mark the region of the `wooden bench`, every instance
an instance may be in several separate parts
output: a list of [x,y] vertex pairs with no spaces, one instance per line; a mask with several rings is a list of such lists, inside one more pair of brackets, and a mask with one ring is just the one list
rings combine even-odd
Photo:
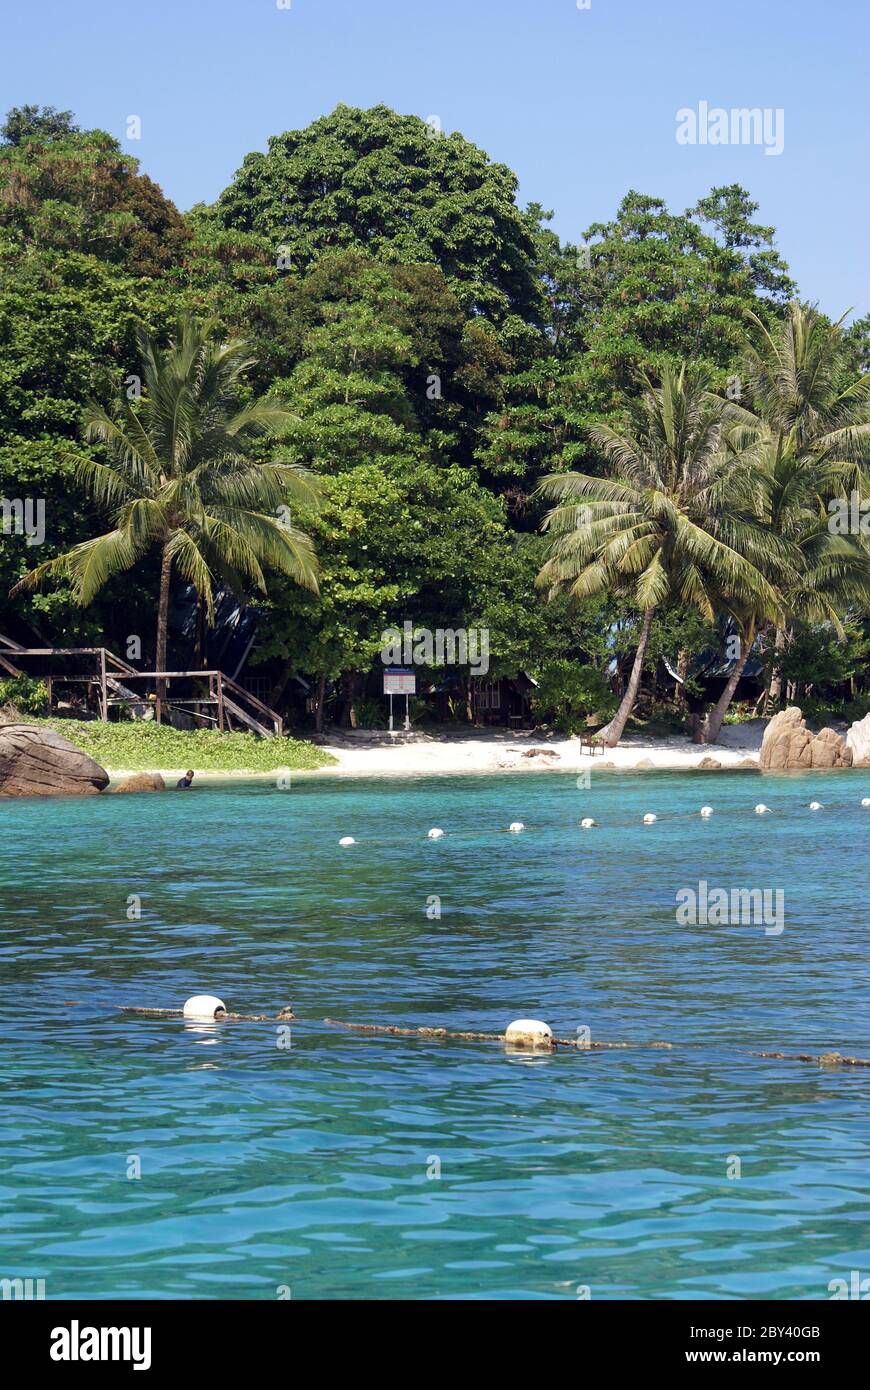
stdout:
[[596,734],[589,732],[580,735],[580,740],[581,748],[588,749],[593,756],[597,753],[603,754],[605,750],[605,746],[604,742],[600,740]]

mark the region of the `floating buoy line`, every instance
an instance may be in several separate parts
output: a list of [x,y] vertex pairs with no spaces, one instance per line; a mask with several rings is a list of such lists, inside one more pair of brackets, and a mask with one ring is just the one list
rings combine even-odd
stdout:
[[[499,826],[483,830],[467,830],[448,832],[440,827],[431,827],[425,835],[429,841],[439,841],[448,837],[466,839],[502,833],[517,834],[527,831],[529,827],[521,821],[513,821],[507,827]],[[708,819],[714,815],[714,807],[705,804],[699,811],[677,812],[665,818],[667,823],[697,818]],[[640,819],[641,824],[650,825],[659,823],[659,814],[647,811]],[[400,837],[378,837],[364,842],[371,845],[378,844],[398,843]],[[577,823],[581,829],[598,828],[599,823],[591,817],[584,817]],[[758,803],[753,808],[756,815],[774,814],[774,809],[764,803]],[[610,823],[610,828],[625,829],[639,822],[632,820],[618,820]],[[342,836],[338,842],[340,847],[355,847],[359,843],[353,836]],[[816,812],[828,809],[828,805],[813,799],[806,809]],[[860,806],[870,809],[870,797],[861,798]]]
[[[363,1034],[435,1041],[449,1040],[498,1043],[513,1051],[532,1053],[552,1053],[562,1050],[580,1052],[640,1049],[674,1051],[675,1044],[665,1041],[596,1041],[583,1037],[557,1037],[545,1021],[521,1018],[509,1024],[503,1033],[451,1030],[441,1027],[404,1027],[399,1025],[350,1022],[326,1017],[321,1020],[298,1019],[290,1005],[285,1005],[274,1014],[247,1014],[228,1011],[219,996],[200,995],[189,998],[182,1008],[163,1008],[123,1005],[116,1006],[119,1012],[140,1017],[164,1020],[179,1019],[186,1023],[261,1022],[327,1025]],[[768,1059],[809,1063],[825,1066],[870,1067],[870,1058],[861,1058],[832,1051],[817,1054],[754,1050],[738,1048],[737,1053]],[[678,1049],[691,1050],[708,1044],[680,1043]]]

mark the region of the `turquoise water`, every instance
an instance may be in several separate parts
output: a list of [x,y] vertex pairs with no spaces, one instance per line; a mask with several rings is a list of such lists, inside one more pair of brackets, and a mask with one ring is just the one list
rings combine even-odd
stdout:
[[[593,1298],[826,1298],[829,1279],[870,1272],[870,1073],[752,1057],[745,1048],[870,1053],[866,893],[869,775],[595,774],[586,792],[564,773],[403,781],[296,780],[291,791],[255,783],[169,795],[0,804],[0,1277],[45,1278],[47,1297],[574,1298],[587,1286]],[[353,1035],[321,1022],[331,1018],[496,1031],[521,1015],[545,1018],[559,1035],[589,1026],[594,1040],[671,1041],[673,1049],[509,1057],[499,1045]],[[713,886],[785,889],[785,931],[775,936],[754,925],[678,925],[674,895],[704,877]],[[290,1001],[298,1017],[286,1049],[274,1023],[198,1026],[119,1015],[115,1004],[177,1006],[198,991],[217,992],[234,1011],[271,1012]],[[141,920],[127,920],[128,895],[141,896]],[[497,830],[517,818],[529,827],[521,836]],[[576,822],[591,813],[600,828],[583,833]],[[435,844],[424,837],[433,824],[449,833]],[[761,798],[775,811],[762,819],[751,812]],[[709,822],[695,814],[705,801],[717,811]]]

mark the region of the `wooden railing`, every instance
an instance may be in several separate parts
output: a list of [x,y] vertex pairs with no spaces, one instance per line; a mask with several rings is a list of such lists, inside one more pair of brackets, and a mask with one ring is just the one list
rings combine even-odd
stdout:
[[[4,655],[7,650],[17,659],[36,657],[49,658],[90,655],[98,659],[99,673],[49,674],[47,680],[51,708],[54,682],[99,685],[100,719],[107,721],[109,706],[145,701],[146,695],[138,696],[129,687],[129,683],[141,680],[170,684],[174,680],[208,681],[208,696],[200,694],[181,698],[175,703],[199,708],[214,706],[217,712],[215,721],[222,732],[233,719],[262,736],[280,736],[283,732],[283,719],[278,713],[219,669],[183,671],[140,671],[105,647],[25,648],[0,635],[0,666],[16,677],[25,674]],[[157,701],[156,708],[159,721],[161,701]]]

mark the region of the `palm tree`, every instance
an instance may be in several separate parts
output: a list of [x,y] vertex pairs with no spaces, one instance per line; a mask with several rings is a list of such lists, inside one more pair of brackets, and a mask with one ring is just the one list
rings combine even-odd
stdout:
[[[318,489],[310,473],[281,459],[258,463],[248,454],[254,438],[276,431],[296,419],[277,398],[263,397],[240,403],[244,374],[255,362],[244,340],[217,341],[213,321],[198,322],[188,315],[179,321],[176,336],[163,351],[142,331],[137,338],[143,364],[144,390],[138,407],[120,397],[109,411],[92,402],[85,409],[81,424],[87,440],[104,445],[106,461],[77,460],[75,477],[98,503],[112,512],[112,529],[33,569],[12,590],[35,587],[51,575],[69,579],[74,600],[85,607],[111,577],[130,568],[156,546],[161,554],[156,639],[156,670],[165,671],[170,589],[173,570],[194,587],[213,622],[215,581],[242,596],[252,587],[265,592],[265,566],[279,570],[316,593],[318,569],[311,538],[290,523],[290,502],[316,504]],[[157,719],[165,696],[165,681],[157,681]]]
[[[758,346],[749,344],[744,375],[754,410],[729,402],[724,408],[729,424],[728,442],[738,459],[748,461],[761,488],[759,517],[799,551],[799,560],[783,598],[784,621],[774,629],[774,647],[782,651],[785,643],[788,620],[831,621],[840,631],[840,615],[851,602],[867,602],[870,585],[870,557],[860,536],[832,535],[828,527],[828,505],[834,498],[848,498],[854,488],[867,497],[870,480],[864,463],[870,453],[870,374],[855,377],[850,368],[841,319],[832,324],[812,308],[793,302],[772,332],[754,315],[749,316],[758,331]],[[774,669],[765,702],[778,701],[782,684]],[[722,721],[712,713],[708,721],[708,739],[715,739]]]
[[786,565],[786,548],[769,538],[747,504],[744,490],[732,487],[732,472],[723,440],[724,406],[709,390],[706,372],[684,364],[679,370],[665,369],[660,389],[643,377],[645,392],[635,412],[634,429],[621,432],[603,425],[590,428],[589,435],[613,468],[614,478],[604,479],[573,473],[553,475],[540,482],[539,492],[558,503],[543,522],[552,539],[550,555],[537,580],[552,593],[567,588],[577,597],[613,591],[632,595],[642,615],[639,639],[631,672],[619,710],[601,734],[608,747],[618,744],[636,700],[655,611],[672,602],[694,606],[710,621],[726,603],[777,609],[776,593],[763,571],[774,553],[780,565]]

